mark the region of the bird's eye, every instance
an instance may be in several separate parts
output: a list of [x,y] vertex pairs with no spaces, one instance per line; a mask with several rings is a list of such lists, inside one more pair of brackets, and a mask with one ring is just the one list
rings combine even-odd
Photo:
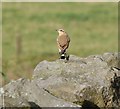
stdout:
[[65,31],[63,30],[59,30],[63,32]]

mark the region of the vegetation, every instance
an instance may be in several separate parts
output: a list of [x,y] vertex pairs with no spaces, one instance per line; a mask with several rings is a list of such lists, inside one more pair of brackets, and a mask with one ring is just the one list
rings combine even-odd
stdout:
[[106,52],[113,52],[118,51],[118,10],[117,3],[60,3],[40,3],[23,2],[25,3],[16,2],[6,3],[8,2],[2,4],[2,41],[3,55],[2,59],[4,79],[5,79],[4,84],[8,82],[12,79],[16,79],[21,77],[25,77],[30,78],[34,68],[40,61],[45,60],[54,60],[58,59],[58,52],[56,44],[56,39],[58,34],[55,30],[59,28],[65,29],[69,35],[71,39],[70,48],[69,46],[68,53],[70,54],[77,55],[81,57],[85,57],[89,55],[100,54]]

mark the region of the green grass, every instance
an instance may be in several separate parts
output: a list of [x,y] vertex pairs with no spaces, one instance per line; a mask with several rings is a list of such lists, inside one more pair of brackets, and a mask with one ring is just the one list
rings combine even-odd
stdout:
[[[3,37],[2,35],[3,41],[2,39],[3,45],[3,71],[8,79],[4,82],[8,82],[11,79],[16,79],[20,77],[30,77],[34,68],[40,61],[45,60],[56,60],[58,57],[58,52],[56,44],[56,39],[58,34],[56,33],[55,29],[60,28],[64,28],[70,36],[71,40],[70,46],[68,50],[69,54],[77,55],[81,57],[85,57],[89,55],[97,54],[101,54],[105,52],[113,52],[118,51],[118,10],[117,3],[29,3],[3,3],[2,12],[2,31]],[[16,64],[16,36],[18,35],[22,37],[22,51],[20,59],[20,62]]]

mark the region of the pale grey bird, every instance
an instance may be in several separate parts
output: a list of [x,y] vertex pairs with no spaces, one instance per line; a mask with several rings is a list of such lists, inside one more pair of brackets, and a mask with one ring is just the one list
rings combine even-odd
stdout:
[[58,31],[58,35],[59,34],[57,38],[57,43],[59,51],[60,57],[62,59],[66,58],[66,60],[69,60],[69,56],[67,56],[66,51],[69,46],[70,40],[70,39],[67,33],[62,29],[59,29],[55,31]]

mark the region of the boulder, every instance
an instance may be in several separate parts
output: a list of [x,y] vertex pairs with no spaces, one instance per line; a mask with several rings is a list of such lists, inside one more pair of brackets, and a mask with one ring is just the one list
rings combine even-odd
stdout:
[[33,75],[31,80],[22,78],[15,81],[11,81],[11,82],[0,89],[0,97],[5,96],[6,105],[7,104],[13,106],[13,104],[17,106],[22,102],[25,106],[30,107],[40,107],[38,108],[47,107],[69,107],[80,108],[85,109],[89,107],[98,109],[102,107],[107,107],[105,108],[112,107],[119,108],[120,104],[120,80],[119,53],[105,53],[101,55],[92,55],[85,58],[81,58],[73,55],[70,55],[70,57],[69,61],[61,60],[57,60],[50,62],[45,60],[39,63],[34,70]]
[[31,81],[27,79],[21,78],[15,81],[10,82],[9,84],[5,85],[3,89],[4,89],[4,92],[3,92],[5,100],[4,99],[6,108],[7,106],[14,107],[30,107],[28,106],[33,107],[40,107],[38,108],[43,107],[78,107],[77,105],[55,97],[40,87],[35,83],[37,81]]
[[[53,95],[57,97],[76,104],[87,106],[108,107],[119,107],[120,103],[114,103],[113,98],[114,98],[112,92],[113,94],[111,87],[111,79],[113,79],[116,73],[117,75],[118,79],[120,75],[119,72],[119,67],[118,62],[119,64],[119,58],[118,53],[105,53],[102,55],[95,55],[89,56],[85,58],[81,58],[73,55],[70,55],[70,60],[67,62],[63,60],[58,60],[51,62],[46,61],[46,60],[39,63],[36,67],[34,71],[33,78],[39,86],[43,88],[49,92]],[[120,88],[120,84],[118,87]]]

